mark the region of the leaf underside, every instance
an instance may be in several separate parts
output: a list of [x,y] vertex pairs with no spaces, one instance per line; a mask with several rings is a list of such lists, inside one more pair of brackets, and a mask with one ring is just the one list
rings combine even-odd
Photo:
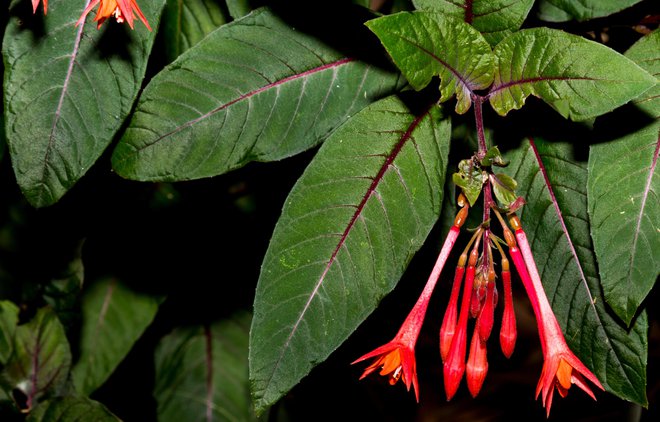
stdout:
[[68,396],[60,398],[52,399],[40,404],[30,414],[25,422],[59,422],[80,421],[84,420],[98,422],[121,422],[120,419],[107,410],[103,404],[85,397]]
[[412,114],[398,98],[391,97],[373,104],[341,127],[327,140],[288,196],[263,262],[254,303],[254,314],[250,338],[250,379],[257,414],[277,401],[341,344],[375,308],[381,299],[394,288],[413,255],[422,245],[440,212],[449,143],[449,122],[441,116],[437,106],[419,115]]

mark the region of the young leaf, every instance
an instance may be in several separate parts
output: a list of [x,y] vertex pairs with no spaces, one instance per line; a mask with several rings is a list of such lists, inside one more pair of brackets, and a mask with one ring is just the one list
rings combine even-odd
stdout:
[[478,30],[491,45],[495,45],[514,31],[520,28],[534,3],[535,0],[412,0],[415,7],[420,10],[432,10],[464,20]]
[[[548,16],[550,21],[557,22],[573,19],[581,21],[607,16],[620,11],[642,1],[643,0],[541,0],[540,9],[550,12]],[[541,19],[547,15],[541,14]],[[564,14],[566,18],[560,19]]]
[[89,395],[102,385],[128,353],[133,345],[152,321],[158,309],[159,301],[151,296],[139,294],[132,291],[115,280],[105,280],[91,285],[89,290],[84,293],[82,300],[82,312],[83,322],[80,343],[80,356],[72,370],[72,377],[77,390],[81,394]]
[[[660,29],[656,29],[655,31],[641,38],[626,51],[625,56],[632,60],[649,73],[657,78],[660,74]],[[632,102],[656,119],[660,119],[660,83],[656,80],[656,84]]]
[[162,21],[162,32],[164,36],[167,58],[173,60],[203,39],[208,34],[229,20],[218,0],[167,0]]
[[0,301],[0,367],[2,367],[12,354],[14,334],[18,323],[18,319],[19,309],[13,302],[2,300],[4,301]]
[[[83,3],[72,1],[58,1],[50,3],[47,15],[34,14],[24,6],[11,9],[18,14],[11,17],[5,33],[2,51],[6,67],[4,82],[5,122],[7,141],[17,182],[29,202],[36,207],[48,206],[58,201],[90,168],[109,144],[128,113],[140,87],[156,31],[149,32],[140,22],[133,31],[126,25],[105,25],[98,31],[90,16],[86,25],[74,26],[82,10]],[[155,30],[164,0],[142,2],[141,9]]]
[[263,262],[254,302],[254,314],[250,336],[250,380],[257,414],[278,400],[341,344],[374,309],[382,298],[393,289],[414,254],[421,246],[438,217],[442,201],[450,133],[449,122],[440,115],[437,105],[420,114],[413,114],[399,98],[389,97],[370,106],[337,130],[324,144],[288,196]]
[[119,418],[112,414],[103,404],[85,397],[79,397],[70,396],[49,400],[38,404],[24,422],[74,422],[79,421],[110,422],[121,422]]
[[571,349],[594,373],[608,391],[624,399],[646,406],[646,376],[648,321],[646,313],[641,313],[629,329],[620,325],[618,320],[610,313],[601,293],[597,268],[589,231],[586,188],[588,172],[586,164],[575,158],[572,144],[548,144],[537,139],[511,158],[511,165],[506,169],[518,183],[518,191],[527,201],[519,212],[539,269],[545,290]]
[[610,48],[578,36],[547,28],[535,28],[517,32],[500,43],[494,50],[496,61],[495,79],[488,95],[492,107],[501,115],[506,115],[510,110],[521,108],[529,94],[539,97],[558,111],[561,115],[574,121],[585,120],[608,112],[637,97],[655,84],[655,79],[633,62]]
[[398,75],[343,55],[317,39],[293,28],[267,9],[260,9],[213,32],[152,79],[142,95],[129,126],[113,154],[113,166],[121,176],[139,180],[185,180],[214,176],[242,166],[249,162],[278,160],[293,155],[316,145],[347,118],[374,100],[397,89]]
[[63,327],[55,314],[48,306],[40,309],[30,322],[18,326],[15,331],[13,353],[4,368],[1,381],[6,392],[13,397],[17,405],[22,411],[29,412],[39,400],[62,393],[66,387],[71,363],[71,354],[69,346]]
[[179,328],[163,338],[158,346],[155,356],[156,376],[154,395],[158,405],[158,421],[163,422],[228,420],[229,421],[256,421],[251,401],[248,378],[248,334],[250,323],[250,315],[242,314],[210,326],[191,328]]
[[426,11],[402,12],[368,21],[366,25],[376,34],[394,62],[415,90],[420,90],[428,85],[434,76],[440,76],[441,102],[448,101],[455,93],[457,97],[456,112],[460,114],[466,113],[472,104],[471,95],[475,90],[485,89],[490,86],[493,79],[494,58],[489,44],[477,30],[461,20],[435,12]]

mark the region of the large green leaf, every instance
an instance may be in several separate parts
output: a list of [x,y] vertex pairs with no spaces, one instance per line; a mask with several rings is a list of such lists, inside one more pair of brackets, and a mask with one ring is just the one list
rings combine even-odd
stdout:
[[495,45],[514,31],[520,28],[535,1],[533,0],[413,0],[415,7],[421,10],[434,10],[461,19],[475,27],[491,45]]
[[655,84],[655,79],[631,60],[605,46],[572,34],[548,28],[535,28],[517,32],[500,43],[494,50],[497,59],[494,83],[488,95],[491,105],[502,116],[511,110],[521,108],[529,95],[537,96],[557,110],[563,116],[576,121],[588,119],[608,112],[635,98]]
[[643,405],[647,405],[646,390],[647,340],[648,322],[646,313],[640,314],[630,329],[623,327],[609,311],[601,292],[595,258],[589,230],[586,187],[588,174],[586,163],[579,160],[570,144],[553,144],[538,140],[533,144],[526,145],[511,157],[511,164],[507,171],[518,181],[518,191],[528,202],[520,210],[523,227],[528,237],[549,299],[569,345],[576,354],[595,374],[606,389],[620,397]]
[[107,22],[99,31],[92,21],[93,13],[86,19],[88,23],[75,27],[84,3],[72,1],[56,1],[49,4],[48,15],[34,14],[26,7],[13,7],[17,14],[11,17],[5,33],[2,52],[5,63],[4,94],[7,141],[17,182],[30,203],[38,207],[54,204],[87,172],[109,144],[130,110],[142,82],[164,0],[142,1],[141,8],[155,31],[150,32],[138,21],[132,31],[128,25],[113,25]]
[[53,311],[48,307],[40,309],[34,317],[27,323],[18,326],[15,331],[13,352],[4,369],[0,381],[6,393],[14,398],[17,402],[18,407],[25,411],[29,411],[42,399],[62,394],[66,390],[71,362],[71,354],[68,342],[62,325]]
[[639,97],[635,99],[634,104],[655,118],[660,120],[660,83],[657,82],[660,75],[660,29],[656,29],[655,31],[641,38],[626,51],[625,56],[632,60],[636,63],[650,74],[656,77],[656,83],[654,87],[646,91]]
[[64,397],[50,400],[44,402],[35,407],[26,420],[26,422],[74,422],[83,421],[106,422],[120,422],[120,419],[111,413],[103,404],[85,397]]
[[427,86],[435,75],[441,78],[440,87],[441,101],[448,101],[455,93],[457,97],[456,112],[461,114],[466,112],[471,106],[471,94],[476,90],[488,88],[493,80],[494,59],[490,46],[480,33],[471,26],[459,19],[436,12],[426,11],[403,12],[371,20],[365,24],[376,34],[394,62],[414,89],[419,90]]
[[0,303],[0,367],[2,367],[9,358],[13,350],[14,335],[18,322],[19,309],[15,304],[9,301],[2,300]]
[[113,166],[124,177],[141,180],[183,180],[214,176],[242,166],[248,162],[278,160],[303,151],[319,143],[338,125],[375,99],[394,91],[399,83],[398,75],[344,55],[313,37],[295,29],[267,9],[260,9],[215,31],[154,77],[142,95],[130,124],[113,154]]
[[248,378],[248,337],[250,318],[246,313],[209,326],[191,328],[178,328],[161,340],[155,354],[156,380],[154,395],[158,404],[158,422],[201,421],[253,421],[257,420],[252,407]]
[[574,19],[581,21],[607,16],[620,11],[642,1],[643,0],[540,0],[540,11],[544,12],[538,16],[542,19],[557,22]]
[[211,32],[229,20],[220,4],[222,0],[167,0],[162,22],[162,32],[164,37],[166,52],[169,59],[173,60],[198,42]]
[[389,97],[370,106],[336,131],[326,142],[289,194],[264,259],[254,302],[254,314],[250,336],[250,376],[256,409],[259,413],[280,398],[341,344],[374,309],[382,298],[394,288],[413,255],[421,246],[438,217],[442,201],[450,132],[449,122],[441,116],[440,109],[435,106],[420,114],[413,114],[399,98]]
[[90,394],[102,385],[128,353],[134,344],[153,320],[158,309],[159,300],[152,296],[135,292],[113,279],[92,283],[82,297],[82,315],[83,321],[80,342],[80,356],[72,369],[72,377],[78,392],[86,395]]

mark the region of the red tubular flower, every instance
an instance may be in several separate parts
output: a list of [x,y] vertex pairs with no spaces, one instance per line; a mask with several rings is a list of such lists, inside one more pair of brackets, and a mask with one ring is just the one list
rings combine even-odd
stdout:
[[102,25],[104,21],[113,16],[118,23],[127,22],[132,30],[134,27],[134,11],[150,32],[151,29],[144,15],[137,4],[135,0],[92,0],[83,12],[76,24],[77,26],[84,22],[86,17],[95,6],[100,3],[94,21],[98,22],[97,29]]
[[511,281],[511,275],[509,269],[509,263],[503,254],[501,263],[502,269],[501,273],[504,290],[504,310],[502,318],[500,334],[500,344],[503,354],[509,359],[514,350],[517,337],[516,319],[513,304]]
[[[33,12],[33,14],[36,13],[37,8],[40,2],[40,0],[32,0]],[[48,0],[43,0],[43,4],[44,14],[45,16],[47,13]]]
[[495,285],[495,273],[493,269],[490,269],[488,277],[488,281],[486,287],[486,298],[477,321],[477,326],[479,329],[478,333],[482,341],[486,342],[490,335],[494,322],[494,309],[497,303],[497,291]]
[[[360,379],[364,378],[380,368],[380,375],[389,376],[389,384],[394,385],[401,377],[409,392],[411,385],[414,389],[417,401],[419,401],[419,389],[416,371],[416,363],[414,351],[415,345],[420,332],[431,295],[446,261],[458,237],[460,230],[467,216],[468,206],[464,205],[458,213],[444,243],[433,269],[419,298],[394,338],[388,343],[375,349],[351,363],[354,364],[370,358],[376,358],[374,362],[365,369]],[[459,205],[465,202],[459,201]]]
[[519,249],[509,243],[512,258],[522,280],[533,307],[539,328],[539,332],[544,356],[544,365],[536,390],[536,398],[541,393],[542,402],[549,417],[555,386],[562,397],[566,396],[571,385],[575,384],[595,400],[595,396],[585,381],[590,381],[600,389],[605,390],[596,377],[575,355],[570,349],[565,340],[563,333],[545,294],[542,283],[525,234],[521,227],[518,216],[512,215],[510,221],[515,231],[515,236]]
[[467,255],[466,251],[459,257],[459,262],[456,269],[449,302],[443,318],[443,320],[440,331],[440,349],[442,361],[445,362],[450,349],[452,340],[455,333],[457,314],[457,307],[460,290],[461,285],[465,271],[465,266],[467,259]]
[[480,332],[480,323],[481,315],[475,325],[474,332],[472,337],[468,360],[466,366],[466,378],[468,389],[473,397],[477,396],[482,386],[487,374],[488,370],[487,352],[486,341],[482,339]]

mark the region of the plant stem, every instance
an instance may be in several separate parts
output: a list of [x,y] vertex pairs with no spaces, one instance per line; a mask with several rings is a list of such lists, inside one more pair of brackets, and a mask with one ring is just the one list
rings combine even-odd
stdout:
[[[473,93],[471,95],[474,105],[476,130],[477,128],[478,147],[477,158],[480,160],[484,158],[488,150],[488,148],[485,137],[483,120],[482,107],[485,98],[479,95]],[[490,216],[490,209],[493,203],[490,181],[489,180],[484,184],[483,194],[484,198],[483,221],[485,222],[489,220]],[[489,241],[490,229],[486,227],[483,234],[483,243],[484,247],[489,247],[490,243]],[[482,269],[487,274],[489,266],[488,254],[483,254]]]

